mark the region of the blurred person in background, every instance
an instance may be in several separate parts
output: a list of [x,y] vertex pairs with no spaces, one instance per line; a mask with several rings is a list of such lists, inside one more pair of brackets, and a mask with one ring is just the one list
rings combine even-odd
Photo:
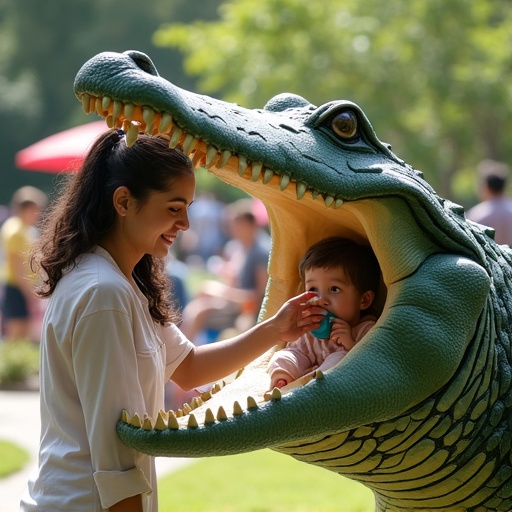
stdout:
[[480,202],[468,211],[466,217],[470,220],[495,229],[495,241],[499,244],[503,244],[512,245],[512,200],[506,196],[505,190],[509,173],[509,166],[505,163],[492,160],[484,160],[479,164],[478,169],[480,184]]
[[210,257],[215,256],[220,254],[227,239],[223,226],[223,220],[225,204],[217,199],[214,193],[207,191],[198,195],[189,209],[190,227],[188,231],[184,233],[179,245],[180,250],[183,254],[179,255],[183,260],[196,266],[204,267]]
[[187,337],[198,344],[203,342],[200,335],[206,333],[206,342],[214,341],[219,333],[225,329],[234,325],[236,330],[242,331],[255,324],[267,284],[268,276],[268,261],[270,249],[270,236],[258,223],[255,215],[252,210],[252,199],[241,199],[225,207],[227,227],[230,239],[225,246],[222,260],[213,271],[219,279],[205,281],[196,295],[183,310],[183,320],[180,328]]
[[1,303],[2,329],[3,335],[6,340],[32,339],[39,342],[39,332],[42,315],[43,302],[35,295],[34,288],[36,277],[29,266],[29,253],[37,237],[37,225],[48,202],[46,194],[37,188],[30,186],[23,186],[14,193],[11,202],[11,215],[2,225],[0,229],[0,237],[4,260],[4,278]]

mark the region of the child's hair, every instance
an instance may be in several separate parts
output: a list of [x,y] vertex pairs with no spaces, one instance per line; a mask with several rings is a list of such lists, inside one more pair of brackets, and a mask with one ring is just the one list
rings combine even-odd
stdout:
[[[126,145],[124,134],[121,130],[110,130],[98,137],[87,155],[79,172],[71,176],[58,201],[53,204],[43,226],[40,237],[32,257],[32,267],[42,271],[43,282],[37,293],[43,297],[50,297],[61,277],[75,265],[77,257],[84,253],[91,252],[114,226],[116,217],[113,201],[113,193],[118,187],[125,186],[142,207],[151,192],[164,191],[171,186],[174,180],[193,174],[193,168],[190,159],[180,151],[169,148],[168,139],[141,134],[131,148]],[[153,319],[161,323],[179,319],[170,302],[170,290],[163,260],[147,254],[135,265],[133,275],[149,303],[149,309]]]
[[326,269],[343,268],[352,283],[361,294],[371,289],[376,294],[378,289],[380,280],[380,268],[377,260],[370,246],[361,244],[347,238],[341,237],[332,237],[321,240],[310,247],[303,257],[299,265],[299,272],[303,285],[305,281],[305,272],[313,268],[322,268]]

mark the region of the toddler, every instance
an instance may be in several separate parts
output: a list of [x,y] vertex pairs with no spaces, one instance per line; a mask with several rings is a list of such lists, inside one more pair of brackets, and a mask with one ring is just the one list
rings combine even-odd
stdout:
[[323,371],[333,367],[363,338],[376,322],[376,317],[370,313],[380,280],[380,269],[376,258],[371,248],[343,237],[332,237],[320,241],[310,247],[299,264],[299,273],[306,290],[318,294],[313,300],[326,310],[326,318],[320,328],[305,334],[294,343],[275,353],[270,362],[271,389],[284,386],[294,380],[318,368]]

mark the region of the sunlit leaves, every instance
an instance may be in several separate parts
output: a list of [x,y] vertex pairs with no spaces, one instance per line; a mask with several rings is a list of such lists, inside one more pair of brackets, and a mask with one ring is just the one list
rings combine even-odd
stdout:
[[444,196],[453,195],[450,186],[453,176],[464,169],[474,169],[479,160],[487,157],[512,161],[512,145],[507,143],[512,126],[512,7],[506,0],[428,0],[365,0],[323,0],[317,3],[306,0],[238,0],[222,4],[219,21],[164,27],[155,36],[159,44],[180,47],[186,57],[187,70],[200,78],[199,84],[203,91],[251,107],[262,107],[272,95],[287,91],[297,93],[318,104],[335,99],[347,98],[360,104],[369,116],[381,139],[392,143],[397,153],[422,171]]

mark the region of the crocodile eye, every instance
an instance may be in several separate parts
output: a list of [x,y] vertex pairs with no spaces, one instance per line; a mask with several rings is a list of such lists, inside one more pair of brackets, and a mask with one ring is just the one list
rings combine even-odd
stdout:
[[353,111],[349,110],[346,110],[337,114],[333,117],[331,122],[331,126],[334,132],[339,136],[345,139],[349,139],[354,137],[357,133],[358,124],[357,121],[357,117]]

